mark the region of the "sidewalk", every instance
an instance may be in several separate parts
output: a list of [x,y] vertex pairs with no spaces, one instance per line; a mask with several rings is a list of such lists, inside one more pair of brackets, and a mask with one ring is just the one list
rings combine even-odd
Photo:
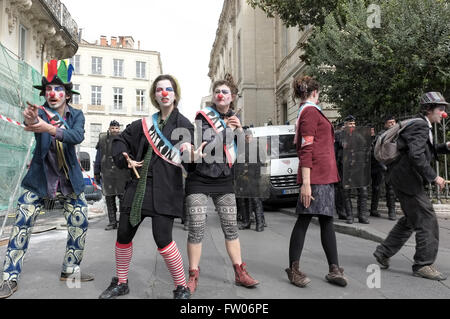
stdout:
[[[379,211],[382,217],[369,217],[370,224],[361,224],[357,222],[358,218],[355,216],[355,222],[352,224],[346,224],[344,220],[339,220],[336,216],[334,223],[336,232],[353,236],[380,243],[384,240],[397,221],[392,221],[388,219],[387,210],[380,207]],[[442,248],[450,251],[450,205],[446,204],[435,204],[434,207],[438,219],[440,231],[440,249]],[[295,207],[290,208],[280,208],[279,211],[289,215],[296,216]],[[413,234],[405,246],[415,247],[415,237]],[[397,220],[404,215],[398,205],[396,210],[397,214]],[[317,225],[319,224],[317,218],[313,218],[312,222]]]

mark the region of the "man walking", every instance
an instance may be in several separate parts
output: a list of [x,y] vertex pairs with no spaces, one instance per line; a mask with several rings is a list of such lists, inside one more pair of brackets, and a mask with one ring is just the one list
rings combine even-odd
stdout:
[[113,120],[110,124],[108,131],[100,134],[98,143],[96,147],[97,151],[94,167],[94,174],[96,182],[102,185],[102,192],[105,197],[109,221],[109,223],[106,227],[105,230],[117,229],[117,210],[116,197],[118,197],[120,202],[122,201],[126,183],[130,178],[130,171],[127,169],[120,169],[116,166],[112,157],[112,142],[115,136],[120,135],[120,125],[117,121]]
[[389,265],[389,258],[395,255],[403,246],[415,230],[416,234],[416,252],[414,256],[413,275],[433,280],[444,280],[448,278],[433,266],[437,256],[439,244],[439,230],[437,218],[431,202],[424,189],[424,183],[434,183],[442,189],[445,187],[445,180],[437,174],[429,163],[437,157],[437,153],[450,153],[449,149],[450,143],[435,145],[433,139],[432,124],[440,122],[448,104],[440,92],[427,92],[420,98],[421,112],[418,120],[412,122],[402,131],[398,140],[398,148],[401,153],[400,158],[388,169],[388,179],[392,184],[399,200],[405,217],[400,218],[383,243],[377,247],[374,256],[383,269],[387,269]]
[[392,116],[387,116],[384,120],[384,129],[382,130],[374,137],[372,145],[371,166],[372,194],[371,199],[371,203],[370,216],[376,217],[380,217],[380,213],[378,211],[378,207],[381,189],[382,182],[385,181],[386,199],[386,203],[388,210],[388,216],[389,220],[396,220],[395,205],[395,195],[394,190],[392,184],[386,181],[385,174],[387,168],[376,160],[374,156],[374,149],[377,139],[387,130],[395,125],[396,125],[396,119]]

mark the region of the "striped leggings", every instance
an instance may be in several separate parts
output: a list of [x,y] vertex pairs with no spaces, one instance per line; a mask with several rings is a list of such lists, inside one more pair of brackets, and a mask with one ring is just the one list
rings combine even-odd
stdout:
[[[201,243],[203,239],[206,227],[208,195],[204,194],[191,194],[186,197],[186,204],[188,223],[189,227],[188,242],[194,244]],[[230,241],[238,238],[238,232],[235,194],[231,193],[226,194],[210,194],[220,218],[221,226],[223,232],[226,240]]]

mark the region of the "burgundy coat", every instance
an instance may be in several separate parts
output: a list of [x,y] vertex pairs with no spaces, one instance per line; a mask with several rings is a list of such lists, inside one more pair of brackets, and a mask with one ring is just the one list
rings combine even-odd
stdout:
[[[332,125],[324,114],[314,107],[307,107],[302,111],[300,119],[297,123],[296,132],[298,139],[296,146],[299,162],[297,180],[297,184],[302,184],[302,176],[301,167],[307,167],[311,168],[310,177],[310,184],[331,184],[340,181],[335,157],[334,146],[334,130]],[[314,138],[312,142],[310,138],[303,139],[308,136]],[[302,142],[304,146],[302,148]]]

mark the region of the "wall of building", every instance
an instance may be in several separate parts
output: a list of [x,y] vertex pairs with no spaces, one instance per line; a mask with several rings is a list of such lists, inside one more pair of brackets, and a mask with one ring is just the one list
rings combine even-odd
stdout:
[[[305,74],[305,64],[299,59],[303,53],[299,45],[306,41],[310,33],[310,27],[304,32],[295,28],[287,28],[278,17],[268,18],[262,10],[253,8],[247,4],[245,0],[225,0],[218,24],[216,38],[211,51],[209,76],[212,82],[223,77],[226,72],[231,72],[239,87],[240,95],[237,102],[238,108],[243,108],[242,117],[244,124],[258,126],[264,125],[270,121],[274,124],[294,123],[297,116],[298,104],[292,100],[292,82],[296,76]],[[336,110],[329,105],[323,104],[325,114],[332,120],[336,119],[338,115]]]
[[[98,125],[102,126],[100,131],[105,132],[108,128],[111,120],[116,120],[125,127],[132,122],[157,111],[150,102],[149,89],[155,78],[162,73],[162,66],[159,52],[139,50],[130,47],[126,48],[92,44],[82,43],[76,55],[79,56],[79,67],[72,79],[73,85],[79,85],[80,98],[78,103],[73,103],[73,106],[83,110],[86,119],[85,130],[85,139],[81,146],[91,147],[95,145],[98,137],[97,133]],[[92,57],[102,57],[102,71],[101,75],[92,73]],[[122,88],[122,109],[115,109],[114,104],[114,88]],[[101,104],[96,106],[92,99],[92,86],[101,86]],[[136,109],[137,100],[136,89],[144,90],[144,107],[142,111]],[[114,59],[123,60],[123,76],[114,76]],[[145,78],[138,78],[136,73],[136,61],[145,62]]]

